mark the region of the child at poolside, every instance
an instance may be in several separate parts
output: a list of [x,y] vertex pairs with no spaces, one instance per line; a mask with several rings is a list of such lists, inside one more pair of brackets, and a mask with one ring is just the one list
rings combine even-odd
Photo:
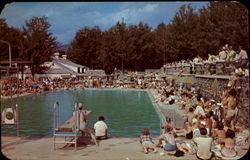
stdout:
[[143,129],[141,133],[140,142],[142,145],[142,147],[145,153],[147,154],[149,149],[153,149],[155,154],[157,152],[156,147],[153,142],[152,139],[152,138],[148,129],[146,128],[144,129]]

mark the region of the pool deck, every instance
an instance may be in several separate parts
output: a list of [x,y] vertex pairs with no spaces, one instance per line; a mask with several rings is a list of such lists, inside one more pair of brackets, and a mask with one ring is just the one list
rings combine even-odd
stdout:
[[[85,145],[81,142],[76,152],[74,149],[74,146],[65,147],[58,145],[56,150],[54,152],[52,143],[53,141],[53,137],[24,136],[22,137],[2,137],[2,153],[7,157],[13,160],[21,160],[44,159],[51,159],[55,160],[59,159],[72,160],[86,159],[91,160],[140,160],[140,159],[144,160],[159,159],[159,160],[164,159],[171,159],[174,157],[166,155],[162,156],[158,154],[164,150],[158,149],[159,153],[155,153],[144,154],[141,150],[140,144],[137,138],[111,138],[100,142],[100,146],[98,147],[92,144]],[[186,156],[184,158],[195,159],[195,156]]]
[[[3,155],[10,159],[15,160],[51,159],[56,160],[70,160],[77,160],[81,159],[96,160],[150,160],[183,159],[197,159],[195,155],[189,155],[187,154],[183,157],[176,157],[167,155],[167,152],[160,148],[157,149],[159,153],[151,153],[146,154],[142,151],[141,146],[139,142],[139,137],[135,138],[113,137],[106,140],[100,141],[99,147],[95,145],[91,142],[89,137],[85,138],[78,138],[78,145],[76,152],[73,145],[57,144],[56,146],[56,150],[53,149],[53,136],[18,136],[20,137],[12,136],[1,136],[1,150]],[[162,103],[158,103],[154,101],[156,94],[156,90],[147,90],[149,96],[152,102],[152,103],[160,117],[177,115],[174,117],[170,117],[175,120],[182,119],[177,123],[182,124],[183,120],[183,111],[178,110],[178,104],[168,105]],[[237,149],[238,157],[234,157],[234,159],[238,159],[247,153],[247,150],[241,150]],[[154,142],[156,142],[156,137],[153,137]],[[165,155],[159,155],[162,151]]]
[[[6,136],[1,138],[1,148],[2,154],[10,159],[15,160],[34,160],[38,159],[45,160],[51,159],[56,160],[77,160],[81,159],[94,160],[150,160],[183,159],[197,159],[195,155],[189,155],[187,154],[183,157],[175,157],[167,155],[167,152],[160,148],[157,149],[159,153],[153,153],[152,151],[146,155],[142,150],[138,138],[123,138],[116,137],[101,141],[100,140],[99,147],[93,144],[88,141],[83,140],[79,140],[77,151],[74,150],[74,146],[67,146],[60,144],[56,146],[56,150],[53,150],[53,137],[49,136],[24,136],[16,137]],[[239,156],[233,158],[238,159],[246,154],[248,150],[237,150]],[[165,155],[160,155],[161,151]],[[155,137],[154,140],[156,142]]]

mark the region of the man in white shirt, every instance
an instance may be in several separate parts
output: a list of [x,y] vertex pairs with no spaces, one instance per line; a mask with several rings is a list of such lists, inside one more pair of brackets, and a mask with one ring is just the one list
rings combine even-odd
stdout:
[[102,116],[101,115],[98,119],[100,120],[94,124],[95,134],[96,139],[101,140],[101,139],[105,139],[109,138],[107,136],[108,128],[105,122],[105,118]]
[[207,131],[205,128],[200,128],[200,132],[201,136],[199,137],[194,138],[193,140],[197,145],[197,151],[196,155],[198,159],[203,159],[203,160],[207,159],[211,159],[213,156],[213,152],[211,152],[212,138],[207,136],[206,137]]

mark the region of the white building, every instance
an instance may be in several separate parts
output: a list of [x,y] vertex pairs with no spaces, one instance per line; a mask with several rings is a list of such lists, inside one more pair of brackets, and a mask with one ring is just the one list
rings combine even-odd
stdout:
[[[67,55],[62,55],[62,59],[60,56],[59,58],[59,53],[55,53],[53,57],[51,62],[46,62],[41,66],[45,66],[49,68],[50,69],[46,70],[44,74],[35,74],[35,78],[47,78],[51,79],[58,78],[63,78],[65,79],[73,77],[77,77],[81,76],[81,77],[85,76],[100,77],[105,77],[106,75],[104,70],[89,70],[89,68],[85,66],[80,65],[73,62],[68,59],[67,60]],[[31,75],[30,69],[29,68],[24,71],[24,78]]]
[[[60,56],[59,58],[59,53],[55,53],[53,57],[51,62],[46,62],[41,66],[45,66],[49,68],[50,69],[46,70],[44,74],[35,74],[35,78],[39,78],[43,77],[44,78],[46,77],[51,79],[58,78],[69,78],[78,76],[82,76],[86,75],[84,74],[88,69],[88,67],[77,64],[67,59],[67,55],[62,55],[62,59]],[[29,68],[27,68],[24,72],[24,78],[30,76],[31,76],[31,72]],[[21,74],[19,74],[19,77],[21,77]]]
[[52,79],[55,78],[67,78],[79,76],[84,76],[84,74],[88,69],[88,67],[77,64],[67,59],[67,55],[62,55],[62,58],[59,57],[59,53],[55,53],[54,56],[53,58],[52,56],[52,60],[53,61],[44,63],[44,66],[46,66],[50,68],[46,71],[45,72],[44,77],[48,77]]

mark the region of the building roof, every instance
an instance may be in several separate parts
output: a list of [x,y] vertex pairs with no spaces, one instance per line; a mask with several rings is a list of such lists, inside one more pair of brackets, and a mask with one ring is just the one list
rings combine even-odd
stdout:
[[[50,68],[46,71],[44,72],[47,74],[69,74],[79,76],[106,76],[105,71],[103,70],[88,70],[84,73],[78,73],[74,70],[73,70],[66,66],[71,66],[77,68],[87,68],[86,66],[80,65],[73,62],[67,59],[62,58],[58,57],[52,57],[52,63],[50,63],[59,67],[53,67],[53,65],[50,65]],[[30,70],[26,70],[27,73],[30,73]]]
[[80,65],[73,62],[67,59],[59,58],[52,57],[52,62],[54,63],[58,63],[56,64],[61,63],[68,65],[72,65],[71,66],[75,67],[88,68],[86,66]]
[[54,63],[60,67],[61,68],[51,68],[46,71],[47,74],[70,74],[76,75],[80,74],[66,67],[60,63],[58,62],[54,62],[53,60],[53,64]]

